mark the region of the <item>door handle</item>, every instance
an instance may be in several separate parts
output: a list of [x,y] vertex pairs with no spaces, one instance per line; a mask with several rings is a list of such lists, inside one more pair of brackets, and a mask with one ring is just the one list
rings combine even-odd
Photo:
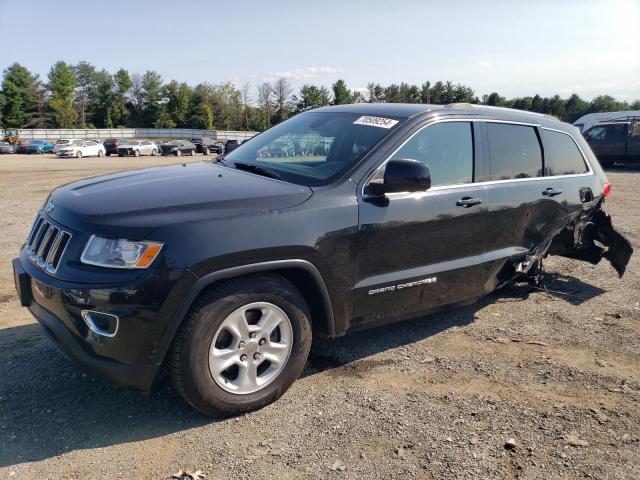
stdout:
[[562,190],[549,187],[542,192],[542,196],[543,195],[551,197],[562,194]]
[[463,208],[468,208],[472,206],[477,205],[482,203],[482,201],[480,198],[468,197],[464,197],[457,201],[456,202],[456,206],[465,207]]

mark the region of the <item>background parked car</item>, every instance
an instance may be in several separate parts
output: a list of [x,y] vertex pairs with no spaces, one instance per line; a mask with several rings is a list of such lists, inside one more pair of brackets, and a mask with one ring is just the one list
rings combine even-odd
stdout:
[[80,139],[59,139],[54,145],[53,153],[57,153],[60,149],[68,147],[74,144],[80,143],[84,140]]
[[227,140],[225,147],[225,152],[228,153],[236,149],[239,145],[239,144],[238,140]]
[[36,153],[40,154],[45,153],[52,153],[53,151],[54,145],[48,141],[42,140],[32,140],[25,142],[20,142],[17,149],[17,153],[28,153],[26,154]]
[[196,145],[187,140],[173,140],[168,142],[167,142],[160,145],[162,155],[173,155],[180,156],[184,154],[195,155],[196,151]]
[[609,167],[615,164],[640,164],[640,116],[613,121],[603,122],[586,130],[583,135],[598,158],[602,166]]
[[221,142],[217,142],[211,138],[205,137],[195,138],[191,139],[191,141],[196,147],[197,152],[207,155],[210,153],[220,154],[224,154],[224,146]]
[[105,153],[105,149],[103,145],[93,141],[84,141],[81,143],[75,143],[67,147],[58,150],[57,155],[59,157],[74,157],[79,158],[91,156],[95,156],[102,157]]
[[150,155],[154,156],[158,154],[158,146],[154,142],[146,140],[127,140],[125,143],[120,145],[117,150],[119,156],[131,156]]
[[108,156],[112,154],[118,154],[118,149],[119,145],[126,143],[128,139],[119,139],[113,138],[104,140],[103,144],[105,151],[106,155]]
[[0,141],[0,154],[10,154],[15,152],[15,149],[13,145],[8,142],[6,142],[2,141],[1,143]]

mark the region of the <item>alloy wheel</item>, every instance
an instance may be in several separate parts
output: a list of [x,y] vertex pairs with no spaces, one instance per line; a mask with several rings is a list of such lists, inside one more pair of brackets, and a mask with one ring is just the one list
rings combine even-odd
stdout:
[[249,394],[262,389],[275,380],[286,364],[292,349],[293,339],[293,331],[290,319],[284,311],[272,303],[264,302],[254,302],[241,307],[226,317],[214,335],[209,351],[209,369],[215,383],[226,391],[235,394]]

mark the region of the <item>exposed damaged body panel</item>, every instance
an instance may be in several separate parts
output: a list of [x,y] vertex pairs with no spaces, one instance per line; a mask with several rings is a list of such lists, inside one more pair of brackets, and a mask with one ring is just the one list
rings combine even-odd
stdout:
[[593,264],[598,264],[603,257],[608,260],[622,278],[634,249],[628,239],[613,228],[611,217],[598,207],[594,210],[585,213],[582,217],[562,231],[553,241],[549,250],[549,254],[563,256],[574,259],[587,261]]

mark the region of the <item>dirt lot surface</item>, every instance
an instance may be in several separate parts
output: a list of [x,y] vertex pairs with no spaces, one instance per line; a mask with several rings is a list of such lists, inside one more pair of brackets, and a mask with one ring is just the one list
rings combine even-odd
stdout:
[[[546,261],[551,294],[516,285],[495,293],[473,306],[316,344],[303,375],[280,401],[259,411],[233,419],[211,420],[188,408],[166,381],[148,397],[112,386],[83,374],[49,344],[27,311],[18,306],[9,264],[26,236],[35,212],[53,187],[72,180],[109,171],[176,162],[163,158],[58,160],[46,157],[0,156],[0,446],[0,478],[165,478],[180,470],[201,470],[210,478],[431,478],[640,478],[640,256],[635,254],[622,280],[605,261],[597,266],[554,257]],[[614,216],[614,225],[630,239],[637,251],[640,245],[640,172],[617,171],[607,174],[615,187],[605,209]]]

